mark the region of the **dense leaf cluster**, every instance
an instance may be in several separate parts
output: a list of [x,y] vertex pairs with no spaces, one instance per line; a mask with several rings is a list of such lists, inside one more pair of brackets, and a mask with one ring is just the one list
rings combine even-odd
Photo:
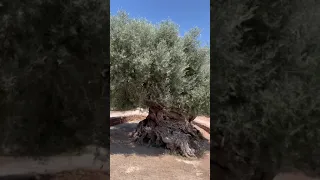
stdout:
[[320,25],[319,2],[311,0],[302,1],[298,0],[291,1],[281,0],[264,1],[256,0],[230,0],[226,1],[215,1],[211,5],[212,16],[211,23],[212,38],[211,42],[212,60],[212,102],[213,136],[220,140],[224,139],[224,145],[222,149],[217,147],[213,152],[221,150],[225,152],[227,161],[234,165],[233,170],[243,179],[258,178],[265,173],[272,174],[284,168],[296,168],[319,172],[320,162],[320,123],[319,119],[320,107],[320,69],[319,65],[320,51]]
[[170,21],[164,21],[155,25],[143,19],[131,19],[126,12],[119,12],[117,15],[111,16],[110,25],[110,54],[111,52],[110,66],[111,106],[120,109],[137,107],[142,106],[146,99],[157,101],[192,111],[195,113],[209,114],[209,83],[209,71],[210,59],[208,47],[201,47],[198,38],[200,34],[200,30],[196,28],[192,29],[182,37],[179,36],[179,29],[177,25]]
[[35,0],[33,1],[5,1],[1,3],[0,11],[0,136],[1,150],[7,150],[14,151],[19,149],[19,154],[30,153],[35,154],[49,150],[64,150],[72,145],[79,145],[92,141],[92,135],[96,125],[105,120],[105,116],[100,113],[100,120],[97,116],[99,109],[106,108],[108,100],[103,98],[108,97],[105,80],[100,73],[107,63],[108,45],[108,25],[109,13],[108,4],[102,0],[83,0],[67,1]]

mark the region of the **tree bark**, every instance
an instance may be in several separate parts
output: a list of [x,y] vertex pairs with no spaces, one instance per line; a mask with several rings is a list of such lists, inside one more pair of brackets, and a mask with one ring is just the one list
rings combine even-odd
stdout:
[[141,121],[136,128],[132,135],[134,141],[140,144],[145,144],[153,146],[163,147],[169,150],[174,153],[178,153],[184,156],[189,157],[200,157],[206,149],[206,142],[208,145],[208,142],[197,129],[193,126],[191,122],[195,119],[195,116],[189,114],[182,111],[182,110],[165,107],[164,105],[158,103],[152,102],[146,102],[149,107],[149,113],[145,120]]

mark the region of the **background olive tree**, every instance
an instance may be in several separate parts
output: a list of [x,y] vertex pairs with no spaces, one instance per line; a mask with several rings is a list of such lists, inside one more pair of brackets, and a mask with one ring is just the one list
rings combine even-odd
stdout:
[[179,36],[179,30],[178,25],[168,20],[160,22],[159,24],[153,24],[144,19],[134,19],[129,17],[127,13],[122,11],[111,17],[110,26],[111,59],[110,60],[110,86],[111,107],[119,109],[129,109],[143,106],[144,100],[149,99],[161,102],[165,104],[183,108],[193,112],[194,113],[209,114],[209,104],[210,100],[209,91],[210,85],[209,81],[210,51],[208,47],[201,47],[198,38],[200,30],[196,28],[192,29],[182,37]]
[[320,97],[319,60],[320,56],[320,38],[319,33],[320,29],[319,12],[320,5],[318,1],[308,0],[304,1],[298,0],[291,1],[275,0],[269,1],[229,0],[227,1],[212,1],[211,8],[212,13],[211,24],[211,30],[212,38],[211,42],[212,60],[212,105],[213,131],[211,136],[219,143],[214,145],[213,153],[222,151],[225,156],[224,163],[216,156],[212,157],[216,163],[225,166],[235,174],[237,179],[269,179],[278,171],[285,168],[294,168],[319,173],[320,161],[320,123],[319,119]]
[[[69,148],[81,146],[85,144],[92,143],[98,134],[103,132],[109,127],[106,121],[108,104],[108,81],[102,77],[101,73],[106,66],[108,57],[109,5],[105,0],[85,0],[65,1],[36,0],[32,1],[2,1],[0,8],[0,134],[1,152],[22,155],[42,155],[64,151]],[[101,124],[105,124],[105,130],[98,128]]]

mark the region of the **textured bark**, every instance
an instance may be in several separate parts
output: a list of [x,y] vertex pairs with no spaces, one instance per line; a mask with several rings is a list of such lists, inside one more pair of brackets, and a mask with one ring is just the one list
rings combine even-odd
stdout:
[[187,157],[198,157],[202,155],[205,149],[205,144],[207,140],[201,134],[191,123],[196,117],[191,115],[182,111],[183,110],[169,108],[157,103],[153,102],[146,102],[149,107],[149,113],[145,120],[141,121],[133,133],[132,136],[135,142],[142,144],[145,144],[153,146],[159,146],[164,147],[172,152],[180,154]]

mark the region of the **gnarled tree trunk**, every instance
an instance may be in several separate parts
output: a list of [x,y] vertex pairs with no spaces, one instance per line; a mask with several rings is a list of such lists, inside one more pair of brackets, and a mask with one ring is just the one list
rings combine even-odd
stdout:
[[142,144],[147,144],[153,146],[159,146],[164,147],[172,152],[177,153],[187,157],[198,157],[202,155],[205,150],[205,144],[207,141],[197,129],[191,123],[196,117],[186,113],[181,110],[177,109],[168,108],[160,104],[152,102],[148,102],[147,104],[149,107],[149,113],[145,120],[141,121],[133,133],[132,136],[135,142]]

